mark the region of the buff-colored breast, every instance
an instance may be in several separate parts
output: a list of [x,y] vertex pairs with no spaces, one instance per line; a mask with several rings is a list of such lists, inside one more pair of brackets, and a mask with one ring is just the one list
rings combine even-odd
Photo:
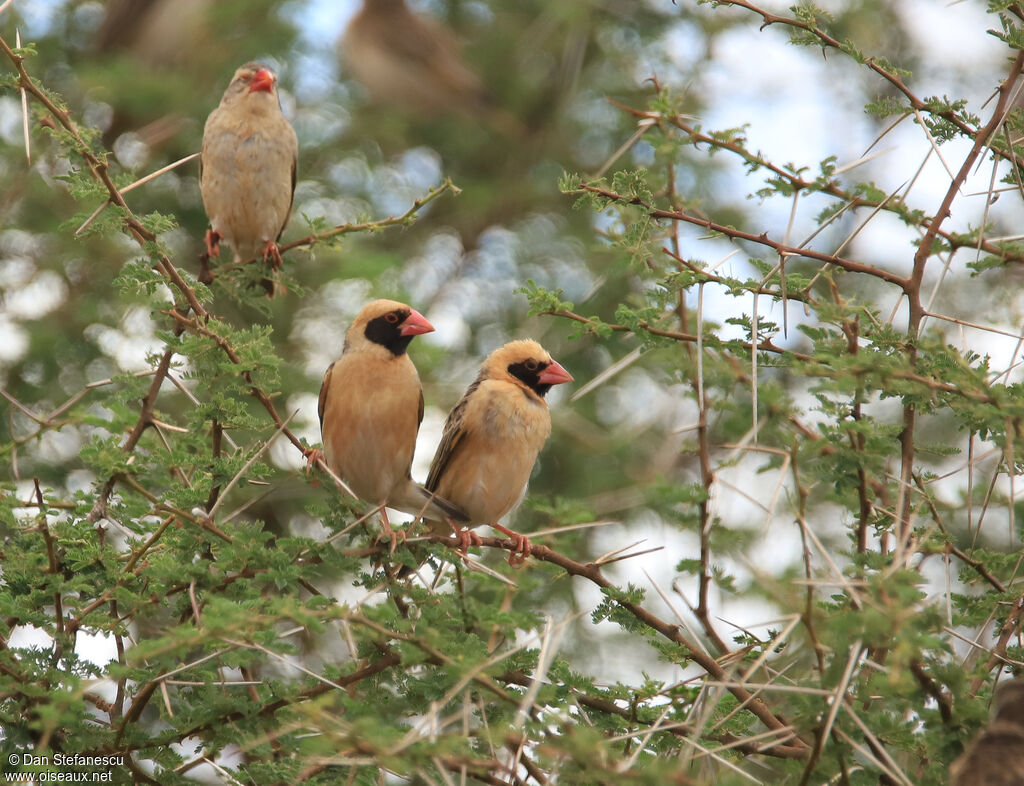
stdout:
[[496,523],[520,501],[539,453],[551,431],[550,415],[545,402],[504,381],[484,380],[467,403],[464,418],[465,433],[438,484],[437,493],[465,510],[470,517],[471,525]]
[[323,433],[324,454],[328,463],[363,501],[378,504],[386,502],[393,489],[405,482],[412,458],[419,426],[420,383],[417,370],[406,354],[381,362],[375,358],[371,364],[365,354],[342,355],[335,364],[324,404]]
[[212,228],[231,245],[238,259],[248,259],[262,253],[266,243],[277,239],[289,218],[293,189],[292,180],[297,151],[297,139],[294,131],[278,107],[276,96],[267,92],[240,95],[234,102],[222,104],[210,114],[205,127],[203,139],[201,189],[204,206]]

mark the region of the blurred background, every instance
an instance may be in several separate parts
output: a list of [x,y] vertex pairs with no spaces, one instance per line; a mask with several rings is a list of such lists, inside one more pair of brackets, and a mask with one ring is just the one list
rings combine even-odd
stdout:
[[[64,98],[75,117],[96,130],[95,148],[108,150],[123,184],[199,150],[204,122],[239,64],[257,58],[278,70],[283,108],[300,138],[298,181],[286,243],[319,227],[396,216],[448,177],[462,190],[432,202],[411,227],[355,235],[286,254],[287,293],[269,302],[219,280],[211,310],[236,325],[268,324],[283,364],[279,411],[298,413],[291,425],[312,444],[320,442],[315,403],[323,371],[339,353],[348,321],[370,297],[397,297],[423,312],[438,330],[412,345],[428,404],[413,476],[423,480],[447,412],[473,378],[483,356],[509,338],[536,337],[578,381],[551,392],[554,431],[512,525],[525,533],[571,523],[612,522],[559,536],[557,548],[582,562],[637,542],[665,548],[610,569],[612,579],[672,587],[679,561],[696,555],[693,506],[681,512],[672,491],[701,481],[693,449],[696,402],[671,348],[642,353],[630,333],[597,338],[565,320],[527,316],[526,281],[562,292],[579,313],[613,321],[619,303],[645,304],[657,285],[655,271],[627,258],[610,240],[623,228],[614,213],[577,209],[557,185],[564,171],[591,176],[668,163],[685,204],[724,223],[798,242],[814,231],[825,198],[807,198],[795,213],[790,200],[755,195],[763,180],[739,161],[666,139],[637,136],[637,120],[615,104],[644,109],[657,97],[707,130],[743,129],[749,148],[814,174],[828,155],[840,165],[860,160],[890,123],[865,114],[863,104],[887,95],[888,85],[830,52],[785,46],[785,31],[761,30],[752,14],[677,0],[391,0],[342,1],[124,0],[106,3],[51,0],[13,4],[0,18],[4,37],[35,42],[29,73]],[[64,182],[70,166],[33,121],[32,165],[25,164],[19,94],[5,89],[0,103],[0,385],[37,411],[49,411],[94,382],[148,367],[170,325],[141,298],[119,295],[115,280],[138,247],[119,234],[73,234],[98,203],[76,202]],[[909,69],[918,95],[963,95],[978,112],[1005,71],[1005,48],[987,32],[983,2],[937,3],[920,0],[833,0],[832,32]],[[788,517],[765,509],[784,481],[723,449],[714,513],[737,540],[721,554],[723,568],[752,583],[769,563],[780,571],[800,560],[799,534]],[[341,498],[304,478],[299,451],[280,441],[269,454],[277,472],[266,487],[246,488],[247,513],[275,532],[320,536],[333,528],[323,517]],[[6,459],[22,493],[33,476],[62,493],[90,492],[97,478],[79,464],[78,452],[111,414],[92,401],[92,420],[47,432]],[[887,191],[913,179],[924,210],[933,210],[950,177],[920,127],[906,121],[882,140],[854,175]],[[175,215],[180,224],[165,236],[178,266],[196,276],[205,225],[194,160],[131,193],[134,210]],[[882,217],[851,243],[851,255],[896,271],[910,269],[914,231]],[[598,605],[596,589],[566,582],[529,587],[515,602],[540,604],[556,618]],[[982,284],[943,289],[938,306],[983,302],[991,324],[1015,325],[1020,307]],[[703,313],[723,337],[740,337],[752,302],[708,286]],[[606,680],[636,673],[635,650],[620,664],[614,648],[589,651],[570,635],[563,646]],[[677,234],[685,256],[714,265],[737,246],[682,226]],[[749,401],[741,392],[714,425],[715,444],[737,443],[749,430]],[[726,592],[717,605],[730,624],[756,626],[774,614],[769,599],[733,604]],[[954,216],[951,226],[968,227],[984,214],[990,171],[984,170],[964,190],[983,194]],[[855,226],[846,218],[831,225],[814,246],[833,249]],[[745,279],[753,269],[743,246],[717,272]],[[16,440],[33,432],[32,422],[11,407],[4,426]],[[1015,340],[984,335],[985,350],[1008,364]],[[843,544],[842,525],[824,516],[820,535]],[[990,218],[1011,227],[1023,217],[1013,206]],[[803,339],[791,325],[778,343],[799,348]],[[171,390],[162,407],[189,406]],[[687,577],[678,586],[692,600],[694,587]],[[602,384],[569,401],[595,377]],[[959,141],[944,149],[957,162]],[[761,318],[782,322],[778,307]]]

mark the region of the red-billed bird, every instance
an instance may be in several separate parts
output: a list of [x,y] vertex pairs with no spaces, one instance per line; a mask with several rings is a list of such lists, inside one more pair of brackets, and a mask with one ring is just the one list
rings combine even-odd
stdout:
[[281,265],[281,257],[277,242],[289,219],[295,186],[298,144],[295,132],[282,112],[276,87],[277,77],[271,69],[257,62],[249,62],[237,70],[219,105],[209,116],[205,125],[201,152],[200,185],[204,206],[211,226],[206,235],[207,254],[212,257],[219,256],[219,245],[222,240],[232,245],[237,262],[260,255],[275,268]]
[[[572,381],[573,377],[534,340],[512,341],[491,353],[485,361],[477,377],[448,416],[440,445],[432,462],[425,487],[467,512],[469,526],[488,524],[513,539],[515,547],[509,558],[510,565],[522,564],[532,548],[527,537],[501,526],[498,521],[520,501],[539,452],[550,435],[551,421],[545,395],[552,386]],[[471,531],[459,529],[455,521],[449,521],[463,548],[480,540]],[[441,525],[435,518],[431,526],[437,533]]]
[[421,314],[404,304],[389,300],[375,300],[362,308],[347,331],[342,356],[327,369],[319,396],[319,412],[325,461],[361,500],[381,507],[382,524],[394,547],[397,537],[391,527],[383,506],[430,518],[465,520],[465,513],[446,501],[435,497],[411,480],[411,467],[416,440],[424,409],[423,391],[417,371],[406,350],[415,336],[435,330]]

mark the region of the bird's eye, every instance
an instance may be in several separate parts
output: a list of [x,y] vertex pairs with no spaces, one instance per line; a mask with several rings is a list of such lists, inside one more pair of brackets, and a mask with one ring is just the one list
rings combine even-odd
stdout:
[[530,371],[536,371],[538,367],[538,362],[533,359],[529,359],[525,361],[525,367]]
[[397,324],[400,319],[399,314],[395,312],[391,312],[385,315],[386,321],[391,324]]

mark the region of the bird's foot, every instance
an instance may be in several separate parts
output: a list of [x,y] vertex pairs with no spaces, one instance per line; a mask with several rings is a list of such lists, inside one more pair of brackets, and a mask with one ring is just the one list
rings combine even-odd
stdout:
[[268,240],[264,248],[263,255],[263,261],[268,264],[274,269],[280,268],[283,264],[283,259],[278,246],[276,242],[272,240]]
[[307,447],[302,452],[306,463],[305,470],[307,475],[311,473],[316,463],[324,460],[324,455],[322,450],[318,448]]
[[471,545],[477,547],[482,545],[482,540],[480,536],[470,529],[462,529],[452,520],[448,518],[448,522],[451,527],[455,537],[458,542],[456,549],[463,558],[466,558],[468,549]]
[[222,235],[218,232],[212,229],[208,229],[205,235],[205,244],[208,257],[219,257],[220,253],[220,243],[222,239]]
[[393,555],[399,540],[405,543],[407,539],[407,533],[404,529],[396,530],[392,528],[389,522],[385,508],[380,508],[380,517],[383,535],[390,540],[389,556]]
[[514,547],[511,551],[508,560],[509,565],[513,567],[520,567],[531,553],[532,545],[528,537],[497,524],[491,524],[492,528],[496,529],[509,537],[513,542]]

